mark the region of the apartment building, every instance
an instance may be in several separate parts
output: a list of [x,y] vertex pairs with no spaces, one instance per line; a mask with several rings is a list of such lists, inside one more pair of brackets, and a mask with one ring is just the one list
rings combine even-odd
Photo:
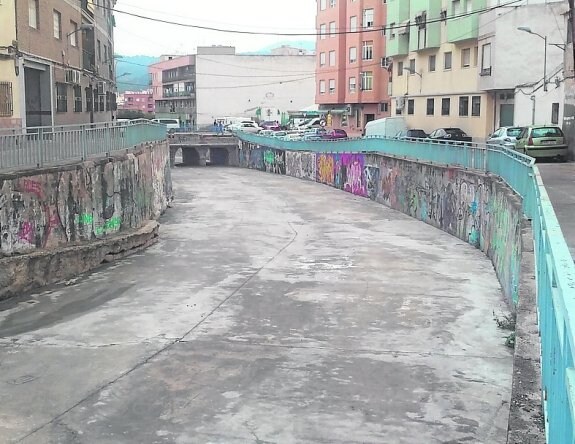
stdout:
[[[493,127],[536,124],[561,124],[563,119],[564,88],[566,75],[564,69],[565,37],[567,32],[567,23],[566,19],[567,5],[564,0],[530,0],[526,4],[519,6],[505,6],[480,14],[478,44],[481,57],[479,69],[478,88],[490,94],[493,106]],[[487,5],[491,7],[496,6],[497,2],[493,0]]]
[[146,91],[127,91],[122,94],[118,95],[117,104],[118,110],[133,111],[138,111],[147,114],[153,114],[155,111],[155,104],[152,90],[148,90]]
[[27,127],[112,121],[115,100],[113,37],[114,20],[113,15],[114,0],[5,0],[0,3],[0,107],[0,127]]
[[389,78],[386,61],[386,51],[384,26],[386,22],[386,0],[317,0],[317,8],[316,25],[318,34],[316,49],[316,84],[315,101],[319,108],[331,117],[327,120],[334,127],[343,127],[353,132],[362,130],[367,122],[390,115],[388,82]]
[[476,140],[484,140],[493,125],[493,109],[490,95],[478,88],[480,58],[486,56],[479,53],[478,38],[479,14],[473,12],[485,9],[488,0],[388,0],[387,55],[393,59],[392,114],[404,116],[409,127],[422,129],[428,132],[441,127],[460,127]]
[[178,118],[182,124],[196,128],[210,126],[215,119],[231,116],[257,117],[266,120],[279,120],[289,111],[301,109],[314,103],[314,78],[315,56],[299,52],[293,56],[290,52],[284,55],[250,55],[236,54],[235,47],[223,46],[197,47],[197,54],[182,56],[163,56],[161,61],[149,67],[157,117],[169,117]]

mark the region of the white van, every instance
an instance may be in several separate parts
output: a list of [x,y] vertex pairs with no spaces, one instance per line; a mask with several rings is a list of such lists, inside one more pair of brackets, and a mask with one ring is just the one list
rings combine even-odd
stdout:
[[404,117],[389,117],[385,118],[374,120],[366,124],[364,132],[364,136],[394,137],[398,132],[408,130]]
[[168,130],[172,130],[179,129],[180,127],[180,123],[179,119],[167,118],[159,118],[155,119],[152,119],[152,122],[165,125],[166,126]]

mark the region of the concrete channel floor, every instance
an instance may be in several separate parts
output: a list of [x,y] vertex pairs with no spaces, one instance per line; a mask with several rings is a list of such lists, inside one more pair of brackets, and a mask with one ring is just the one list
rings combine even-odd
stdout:
[[504,346],[506,333],[498,329],[492,314],[506,312],[502,294],[490,262],[480,251],[438,230],[371,201],[317,184],[250,170],[218,168],[175,169],[176,201],[163,220],[160,242],[147,251],[60,286],[3,304],[0,313],[0,442],[39,443],[505,443],[512,370],[512,352]]

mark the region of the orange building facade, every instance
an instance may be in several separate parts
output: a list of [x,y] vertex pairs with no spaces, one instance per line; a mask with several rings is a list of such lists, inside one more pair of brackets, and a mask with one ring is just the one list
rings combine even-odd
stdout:
[[319,109],[328,115],[328,126],[345,129],[351,134],[361,132],[367,122],[390,115],[389,92],[389,75],[385,53],[385,42],[386,5],[383,0],[317,0],[316,26],[317,30],[316,99]]

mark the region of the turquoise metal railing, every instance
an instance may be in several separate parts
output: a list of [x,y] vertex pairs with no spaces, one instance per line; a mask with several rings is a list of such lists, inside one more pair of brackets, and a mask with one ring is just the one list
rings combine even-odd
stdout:
[[575,266],[552,205],[533,159],[520,153],[497,146],[474,144],[459,145],[379,138],[352,139],[341,141],[289,141],[243,133],[238,133],[240,139],[260,146],[280,149],[317,152],[377,152],[398,157],[477,170],[498,176],[522,197],[524,213],[532,222],[536,262],[537,294],[541,345],[542,383],[542,402],[545,414],[547,442],[551,444],[575,444],[575,371],[573,358],[575,354]]
[[150,122],[146,120],[139,120],[120,124],[113,122],[93,124],[71,125],[48,127],[38,127],[22,129],[10,129],[0,130],[0,171],[22,168],[30,168],[56,164],[76,160],[86,159],[90,157],[130,149],[142,143],[163,140],[167,139],[167,131],[166,126]]

